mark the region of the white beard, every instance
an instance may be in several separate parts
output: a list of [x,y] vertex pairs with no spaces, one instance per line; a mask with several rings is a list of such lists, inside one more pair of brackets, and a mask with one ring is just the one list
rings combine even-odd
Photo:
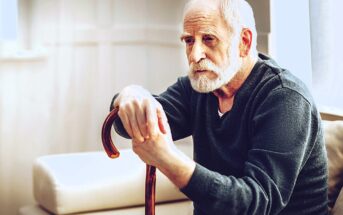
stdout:
[[[211,61],[208,59],[204,59],[197,63],[191,63],[188,74],[191,84],[192,88],[196,91],[202,93],[208,93],[216,90],[220,88],[230,82],[230,81],[234,76],[240,69],[242,65],[242,60],[239,56],[239,51],[238,46],[228,50],[229,55],[229,59],[228,66],[225,70],[217,66]],[[206,70],[213,73],[217,76],[215,79],[211,79],[206,76],[206,74],[196,74],[196,70]]]

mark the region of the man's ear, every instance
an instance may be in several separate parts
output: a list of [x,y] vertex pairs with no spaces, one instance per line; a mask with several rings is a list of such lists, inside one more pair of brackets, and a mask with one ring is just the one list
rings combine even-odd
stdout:
[[248,55],[251,48],[252,40],[252,32],[251,30],[247,28],[243,28],[241,34],[240,44],[239,47],[240,53],[240,57],[246,57]]

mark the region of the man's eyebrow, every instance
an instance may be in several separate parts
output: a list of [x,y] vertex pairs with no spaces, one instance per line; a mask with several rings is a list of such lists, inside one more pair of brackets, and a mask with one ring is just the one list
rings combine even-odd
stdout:
[[[218,35],[216,31],[210,30],[206,30],[204,31],[198,32],[204,35],[211,35],[215,37],[219,37],[216,35]],[[181,34],[180,39],[182,41],[186,38],[192,36],[190,33],[185,32]]]
[[192,35],[188,33],[182,33],[180,37],[180,40],[183,41],[186,37],[190,37]]

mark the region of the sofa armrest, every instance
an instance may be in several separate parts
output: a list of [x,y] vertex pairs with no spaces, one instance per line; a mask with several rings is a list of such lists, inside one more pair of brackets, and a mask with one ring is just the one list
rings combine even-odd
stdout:
[[[57,214],[62,214],[82,212],[144,205],[145,185],[145,164],[133,153],[131,149],[121,150],[120,158],[114,159],[109,159],[104,152],[94,152],[67,154],[51,155],[40,157],[35,162],[33,171],[34,191],[34,195],[37,202],[46,209]],[[181,200],[186,198],[164,175],[157,171],[156,197],[156,203],[161,202]]]

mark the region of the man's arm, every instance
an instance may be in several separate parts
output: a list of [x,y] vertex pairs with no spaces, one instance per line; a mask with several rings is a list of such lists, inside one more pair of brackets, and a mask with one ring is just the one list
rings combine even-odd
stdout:
[[[300,172],[307,161],[312,149],[319,130],[318,116],[313,114],[311,104],[298,93],[288,89],[282,88],[270,93],[267,99],[258,106],[250,124],[253,128],[250,135],[251,144],[251,148],[248,152],[244,168],[244,174],[242,177],[226,176],[210,170],[198,164],[188,184],[182,190],[194,203],[195,207],[207,214],[278,214],[289,202]],[[322,178],[312,178],[308,180],[322,180]],[[311,192],[320,192],[317,190],[311,190]],[[304,208],[299,208],[299,210],[304,210]]]

